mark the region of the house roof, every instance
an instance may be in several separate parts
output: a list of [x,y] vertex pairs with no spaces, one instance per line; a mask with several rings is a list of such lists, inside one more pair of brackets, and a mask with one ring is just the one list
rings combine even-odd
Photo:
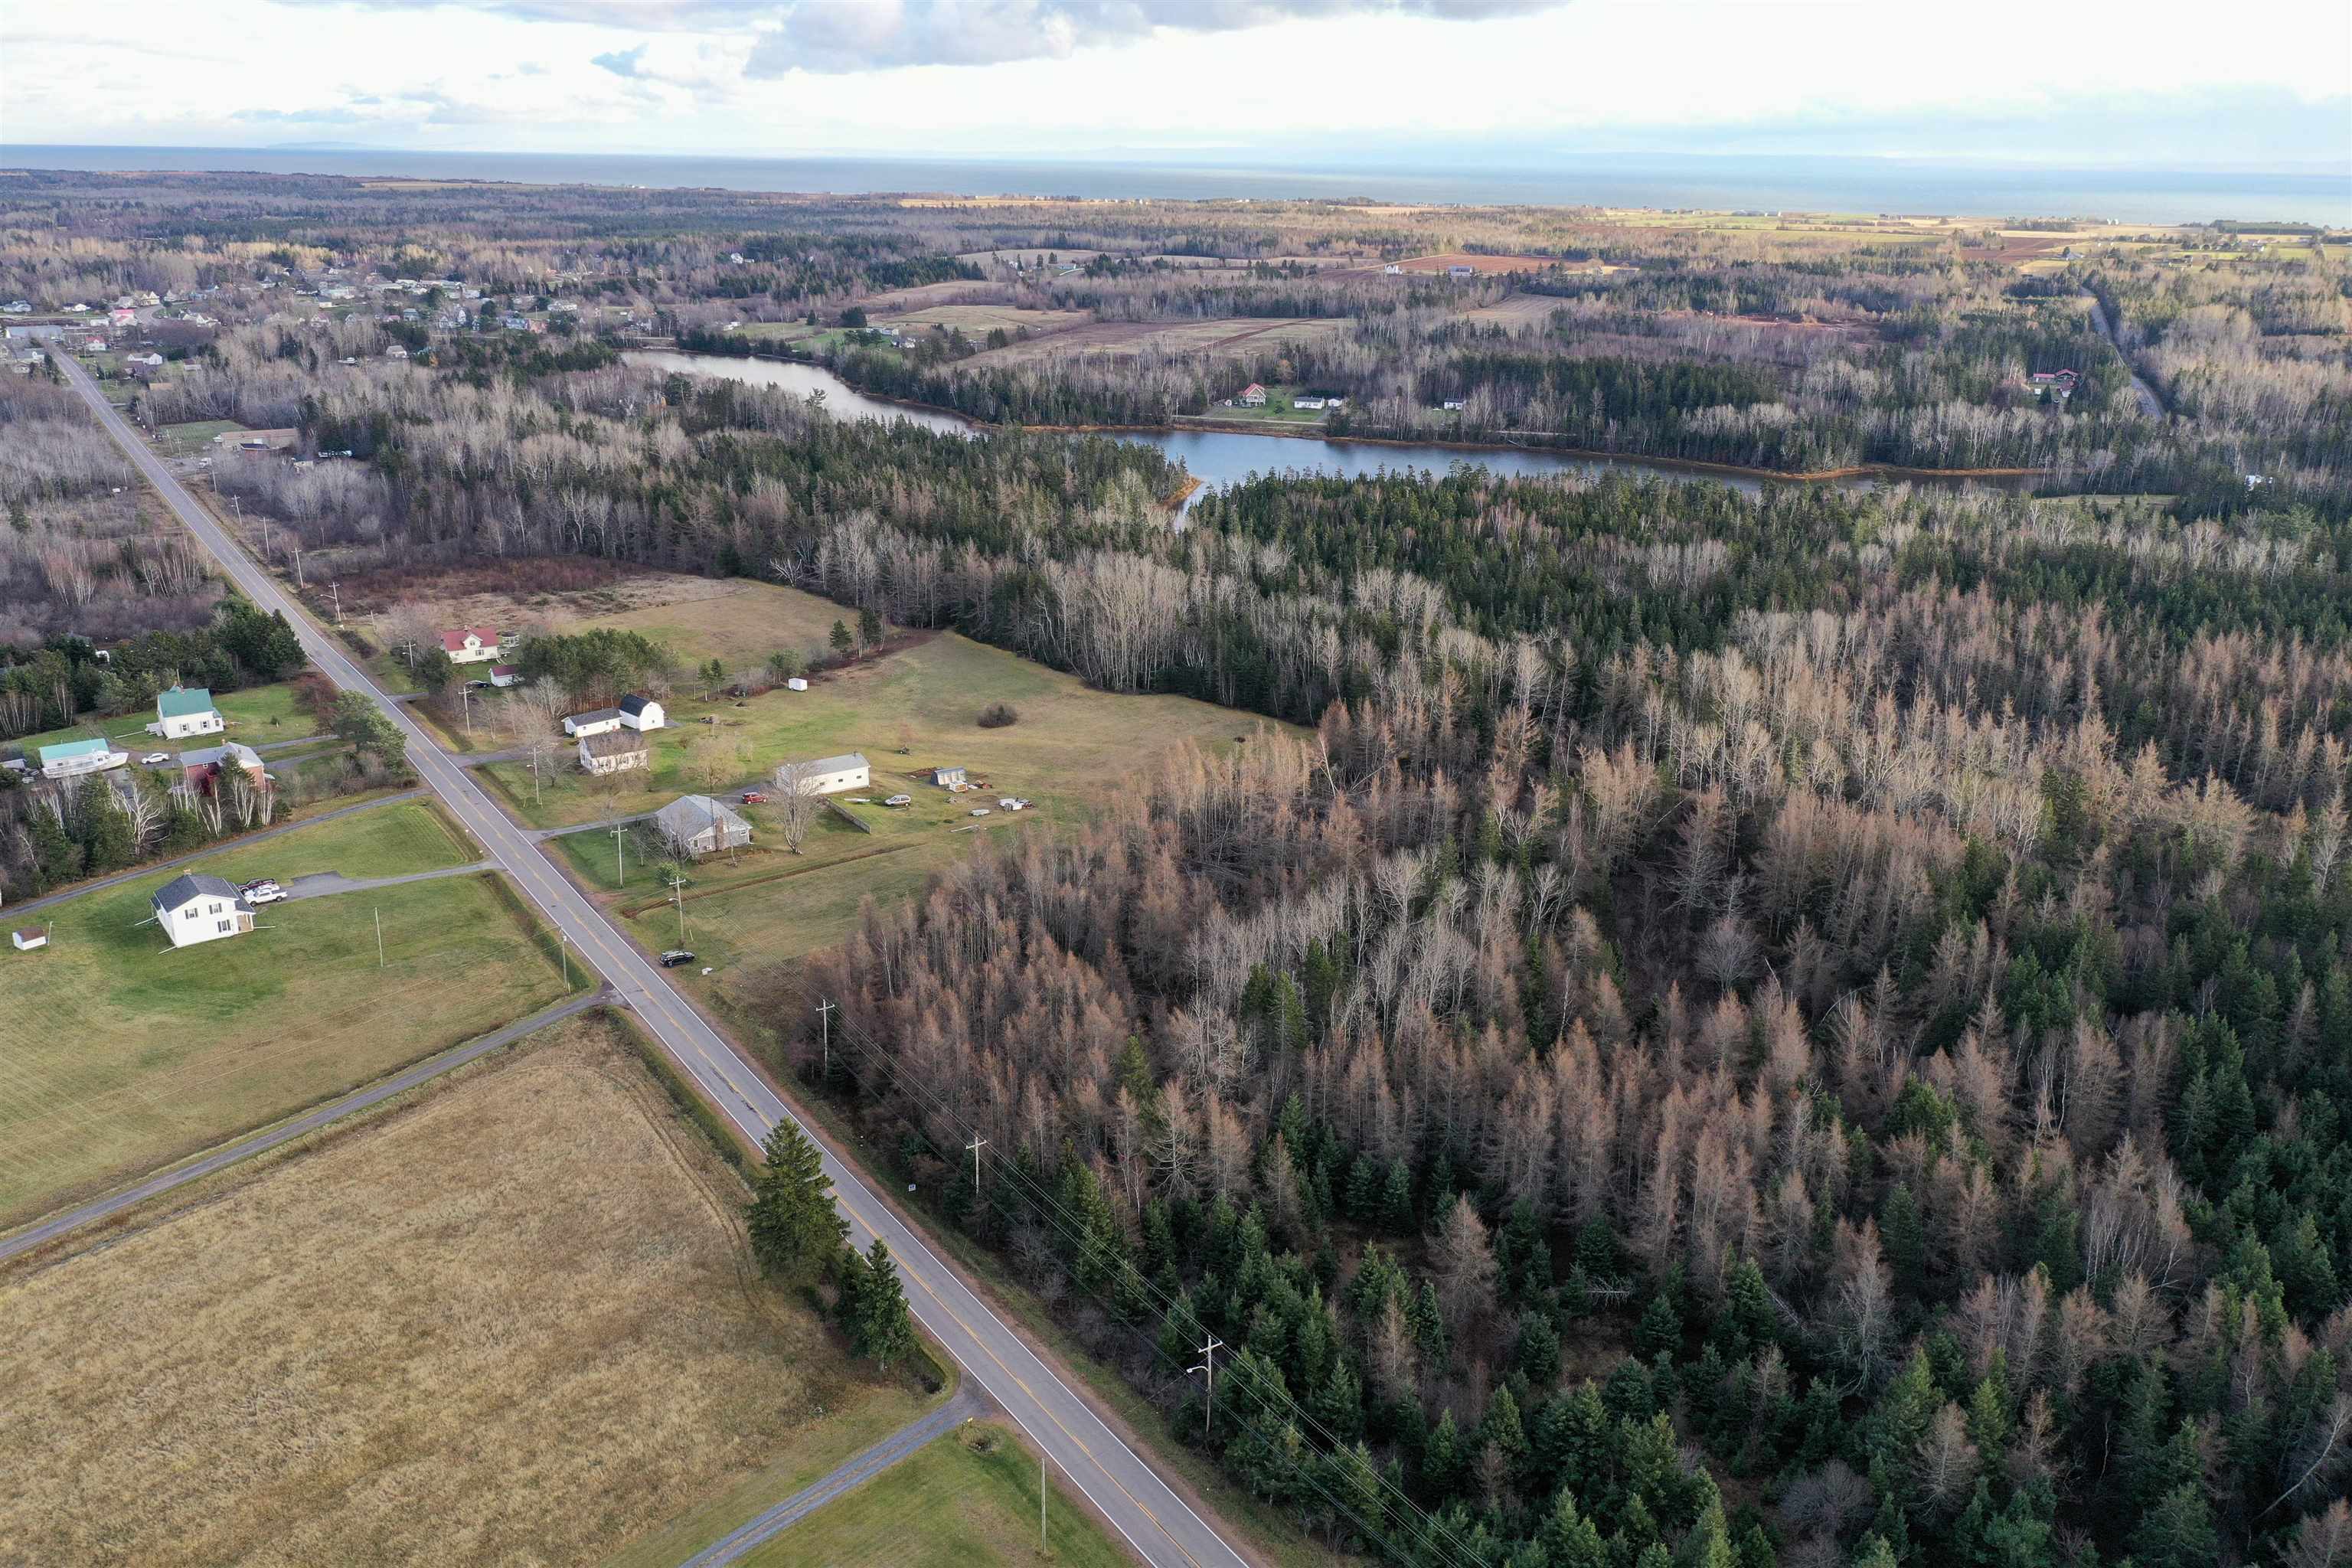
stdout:
[[809,760],[788,762],[785,765],[797,766],[813,773],[826,773],[842,772],[870,765],[863,752],[854,752]]
[[618,710],[621,714],[634,717],[641,714],[649,706],[658,706],[646,697],[632,693],[625,696],[619,702]]
[[748,832],[750,825],[737,813],[724,804],[706,795],[691,795],[680,797],[659,809],[655,815],[664,832],[688,837],[706,830],[716,823],[723,824],[730,830],[740,827]]
[[441,631],[439,635],[445,651],[453,652],[463,651],[466,638],[469,634],[484,646],[498,646],[499,639],[497,628],[478,626]]
[[616,721],[621,717],[621,710],[608,708],[571,715],[567,721],[576,727],[589,723]]
[[175,687],[157,694],[157,710],[159,720],[199,715],[214,710],[215,705],[209,689]]
[[494,677],[502,677],[518,675],[520,670],[518,666],[501,663],[492,665],[490,673]]
[[1240,395],[1262,395],[1266,391],[1261,384],[1253,383],[1244,388]]
[[110,743],[101,736],[38,747],[38,754],[43,764],[80,756],[106,754],[111,751]]
[[629,752],[649,751],[650,743],[641,732],[624,729],[582,737],[580,743],[588,754],[600,758]]
[[195,898],[216,897],[232,900],[244,908],[242,895],[236,886],[220,877],[201,873],[184,873],[157,890],[152,899],[152,906],[159,910],[176,909]]
[[179,763],[183,769],[233,761],[249,770],[259,770],[263,764],[258,753],[244,744],[232,742],[216,747],[185,751],[180,753]]

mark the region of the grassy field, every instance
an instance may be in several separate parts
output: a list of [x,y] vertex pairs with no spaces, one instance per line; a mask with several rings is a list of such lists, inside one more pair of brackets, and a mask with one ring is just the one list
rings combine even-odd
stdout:
[[233,420],[219,419],[186,422],[158,426],[155,432],[155,446],[167,456],[192,456],[210,452],[214,437],[244,430],[247,427]]
[[899,331],[920,331],[935,326],[963,331],[968,337],[982,338],[991,330],[1001,328],[1010,333],[1025,327],[1035,335],[1081,324],[1092,319],[1089,312],[1022,308],[1009,305],[943,305],[892,316],[885,324]]
[[1046,1551],[1039,1552],[1039,1462],[992,1424],[969,1423],[796,1524],[742,1560],[751,1568],[978,1568],[1048,1561],[1076,1568],[1121,1568],[1130,1561],[1123,1550],[1074,1504],[1060,1483],[1052,1488],[1046,1503]]
[[0,1428],[0,1561],[280,1565],[597,1563],[692,1513],[698,1545],[916,1416],[928,1402],[909,1385],[856,1369],[813,1312],[751,1277],[735,1210],[741,1186],[677,1113],[608,1021],[591,1015],[390,1111],[327,1133],[300,1156],[242,1167],[194,1199],[56,1265],[0,1276],[0,1336],[10,1345],[10,1418]]
[[[216,695],[215,705],[226,725],[226,737],[252,745],[310,736],[320,731],[310,715],[296,706],[292,684],[281,682]],[[166,742],[146,733],[143,726],[154,717],[152,707],[102,720],[92,717],[75,726],[36,733],[0,743],[0,750],[16,747],[31,759],[39,746],[102,734],[136,754],[157,750],[171,752],[218,745],[224,736],[209,735]]]
[[[0,952],[0,1226],[15,1224],[205,1148],[548,1005],[566,991],[557,956],[506,889],[487,873],[262,908],[256,932],[170,952],[149,920],[152,891],[177,872],[159,872],[56,906],[48,947],[31,952]],[[215,856],[194,867],[238,880],[329,870],[376,877],[467,863],[476,853],[422,803],[400,803]],[[381,913],[383,964],[378,967],[376,916]]]

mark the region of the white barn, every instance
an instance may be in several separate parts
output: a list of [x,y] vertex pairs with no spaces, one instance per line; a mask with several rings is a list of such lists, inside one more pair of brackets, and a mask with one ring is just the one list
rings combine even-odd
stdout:
[[184,873],[159,889],[151,900],[154,918],[175,949],[247,932],[254,929],[254,914],[236,886],[218,877],[199,873]]
[[662,704],[655,700],[631,693],[621,700],[617,710],[622,724],[640,731],[649,731],[666,727],[666,714]]
[[799,794],[824,795],[852,789],[870,788],[870,764],[862,752],[851,752],[803,762],[785,763],[778,768],[775,778],[780,788],[786,786],[788,770],[797,770]]

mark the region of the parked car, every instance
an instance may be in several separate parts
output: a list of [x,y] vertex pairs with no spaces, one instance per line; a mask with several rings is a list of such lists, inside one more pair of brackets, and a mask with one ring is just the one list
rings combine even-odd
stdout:
[[171,754],[158,752],[143,755],[141,760],[142,765],[161,765],[167,764],[172,761]]
[[273,879],[259,879],[243,885],[240,890],[249,895],[257,892],[280,890],[280,885]]
[[743,803],[748,805],[764,803],[767,797],[763,791],[753,790],[745,792],[741,797]]
[[887,806],[897,807],[903,807],[912,804],[912,795],[899,793],[887,797],[884,803]]
[[661,954],[659,962],[665,968],[674,968],[693,962],[696,956],[693,952],[684,950],[669,950]]
[[974,817],[982,817],[992,814],[992,808],[986,807],[979,807],[971,810],[970,815]]
[[289,897],[286,891],[279,888],[273,886],[268,888],[247,891],[244,896],[245,901],[252,905],[263,905],[283,900]]

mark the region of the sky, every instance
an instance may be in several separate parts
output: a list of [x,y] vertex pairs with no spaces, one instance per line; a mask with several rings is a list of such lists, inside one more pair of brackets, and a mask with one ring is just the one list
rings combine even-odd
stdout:
[[0,0],[0,142],[249,148],[327,144],[410,149],[794,156],[885,153],[1325,163],[1473,156],[1521,164],[1564,153],[1819,153],[2100,166],[2352,169],[2352,7],[2338,0],[2234,0],[2223,16],[2206,0],[111,0],[97,14],[36,0]]

